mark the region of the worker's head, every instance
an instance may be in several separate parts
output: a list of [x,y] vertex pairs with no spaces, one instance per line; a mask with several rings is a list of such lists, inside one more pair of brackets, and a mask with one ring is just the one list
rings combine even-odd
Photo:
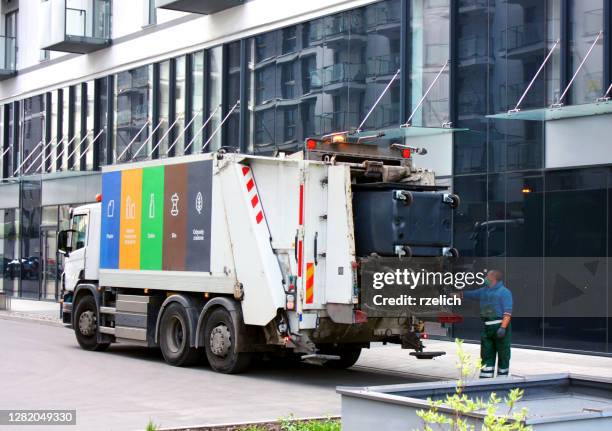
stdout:
[[488,270],[487,277],[488,285],[492,287],[496,285],[499,282],[503,280],[503,272],[499,270],[493,269],[489,271]]

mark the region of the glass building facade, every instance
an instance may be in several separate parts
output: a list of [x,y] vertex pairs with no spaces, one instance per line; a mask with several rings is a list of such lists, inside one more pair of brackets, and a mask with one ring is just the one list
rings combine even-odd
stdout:
[[[536,75],[522,103],[521,109],[540,108],[562,101],[567,104],[589,103],[602,96],[611,83],[610,0],[385,0],[179,55],[1,105],[2,193],[17,193],[16,199],[1,200],[0,252],[3,275],[0,289],[18,296],[46,299],[57,298],[62,263],[55,246],[55,233],[67,222],[69,205],[92,201],[93,197],[67,201],[45,195],[62,189],[45,186],[48,182],[94,175],[103,165],[177,156],[234,147],[248,153],[267,155],[300,150],[307,137],[357,128],[373,108],[362,129],[373,130],[402,125],[410,116],[412,126],[467,128],[468,132],[454,133],[450,155],[452,169],[439,179],[463,199],[454,220],[454,242],[463,257],[492,258],[506,272],[508,287],[532,292],[530,304],[516,304],[538,310],[537,316],[514,319],[514,343],[546,348],[612,353],[612,294],[608,278],[612,236],[612,158],[598,166],[548,168],[546,164],[546,126],[544,122],[490,119],[486,116],[512,110]],[[550,263],[563,257],[597,267],[588,291],[576,292],[601,307],[589,316],[560,319],[554,296],[560,281]],[[451,335],[468,339],[478,339],[479,322],[469,320],[453,328]],[[551,49],[550,59],[541,73],[536,74]],[[569,92],[564,91],[577,71]],[[375,103],[387,85],[390,89]]]

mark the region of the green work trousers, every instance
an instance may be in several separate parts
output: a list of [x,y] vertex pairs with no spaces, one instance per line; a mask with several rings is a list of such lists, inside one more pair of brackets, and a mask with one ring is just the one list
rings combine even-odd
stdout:
[[497,377],[509,376],[509,371],[511,352],[511,325],[507,326],[505,336],[501,339],[497,337],[497,331],[500,327],[501,323],[490,325],[484,325],[481,334],[481,358],[482,366],[480,376],[482,378],[490,378],[494,377],[496,361],[497,358]]

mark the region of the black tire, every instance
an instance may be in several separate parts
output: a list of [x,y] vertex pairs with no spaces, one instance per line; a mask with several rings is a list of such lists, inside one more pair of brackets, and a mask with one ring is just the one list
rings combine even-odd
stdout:
[[97,318],[97,312],[96,303],[94,297],[89,294],[80,298],[77,302],[73,318],[73,325],[77,341],[83,350],[96,351],[101,351],[105,350],[109,347],[110,343],[99,343],[97,340],[98,333]]
[[325,366],[334,369],[344,369],[352,367],[359,359],[362,348],[359,346],[355,346],[348,344],[335,346],[324,346],[320,348],[320,353],[324,354],[341,356],[339,360],[330,360],[325,363]]
[[222,307],[219,307],[209,312],[206,317],[206,321],[204,327],[203,342],[205,349],[208,362],[214,371],[226,374],[237,374],[246,370],[254,357],[251,353],[243,352],[236,352],[236,345],[237,335],[235,332],[233,318],[229,311]]
[[177,302],[173,302],[167,306],[164,311],[160,322],[159,333],[159,342],[163,357],[168,364],[180,367],[194,365],[200,359],[201,351],[195,348],[190,346],[191,335],[189,323],[189,317],[187,312],[183,306]]

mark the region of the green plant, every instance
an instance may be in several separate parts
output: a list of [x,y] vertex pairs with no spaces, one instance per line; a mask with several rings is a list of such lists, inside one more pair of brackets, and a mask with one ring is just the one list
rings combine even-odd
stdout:
[[241,431],[267,431],[267,428],[261,426],[255,425],[251,425],[247,427],[240,430]]
[[339,420],[331,419],[307,421],[297,421],[292,417],[280,419],[281,427],[280,426],[281,431],[341,431],[341,425]]
[[[459,375],[454,394],[446,396],[444,400],[433,401],[429,399],[430,406],[429,410],[420,410],[416,413],[424,422],[424,431],[434,431],[433,425],[442,430],[461,431],[475,431],[475,426],[469,423],[467,415],[473,412],[480,411],[484,413],[482,431],[530,431],[532,427],[526,427],[525,422],[528,412],[525,408],[515,412],[516,405],[522,398],[525,392],[520,389],[514,389],[510,391],[503,401],[495,393],[491,393],[487,400],[469,398],[464,392],[466,381],[477,373],[481,367],[480,359],[475,359],[463,349],[463,341],[456,339]],[[442,406],[448,408],[452,412],[440,412]],[[506,409],[501,409],[503,403]]]
[[150,421],[147,423],[146,430],[144,431],[156,431],[157,429],[157,425],[152,422],[152,420],[148,420]]

